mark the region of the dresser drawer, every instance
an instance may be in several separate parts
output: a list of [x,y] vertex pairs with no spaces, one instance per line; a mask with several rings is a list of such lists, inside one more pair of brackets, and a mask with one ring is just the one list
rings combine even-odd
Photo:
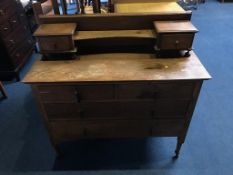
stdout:
[[23,43],[25,38],[29,36],[30,34],[26,25],[23,25],[19,27],[18,30],[16,30],[10,35],[6,38],[4,40],[5,44],[8,49],[8,52],[12,52],[15,49],[19,47]]
[[158,38],[157,48],[158,47],[160,49],[176,49],[174,50],[190,49],[192,48],[192,44],[194,36],[194,34],[160,34]]
[[118,138],[129,137],[140,137],[151,136],[151,121],[135,121],[121,120],[118,120],[114,121],[103,121],[99,122],[93,121],[84,122],[74,121],[55,121],[50,123],[51,127],[53,133],[57,133],[55,135],[56,140],[65,140],[83,138],[115,138],[120,137]]
[[119,84],[117,94],[119,99],[135,99],[144,100],[149,99],[154,100],[162,98],[177,98],[181,99],[182,98],[186,99],[190,99],[192,98],[194,85],[190,82],[186,82],[162,83],[156,83],[150,82],[152,83],[137,83]]
[[18,14],[14,14],[14,16],[13,14],[9,20],[10,24],[13,29],[17,29],[19,27],[20,23],[20,22]]
[[3,22],[5,23],[0,24],[0,33],[3,38],[7,37],[9,33],[10,34],[12,31],[12,29],[9,22],[7,21]]
[[184,118],[187,109],[189,105],[189,101],[185,100],[160,100],[155,102],[147,101],[142,102],[142,101],[127,102],[127,101],[103,102],[95,102],[73,103],[44,103],[44,108],[47,114],[48,119],[74,119],[85,120],[108,119],[159,119]]
[[11,1],[5,1],[1,3],[0,4],[0,23],[5,22],[7,19],[8,21],[8,18],[12,16],[12,15],[15,11],[14,9],[14,5],[13,1],[9,0]]
[[26,38],[22,44],[20,44],[20,48],[19,46],[14,52],[12,52],[10,56],[11,56],[11,59],[14,65],[17,66],[23,62],[23,61],[26,57],[29,51],[30,50],[31,50],[33,45],[33,41],[31,36],[30,36]]
[[114,85],[108,84],[97,84],[93,85],[38,85],[37,88],[42,101],[43,102],[75,102],[79,103],[85,101],[109,100],[114,99],[115,95],[114,94]]
[[46,51],[55,51],[53,52],[60,51],[67,51],[72,50],[74,49],[74,45],[71,36],[55,36],[57,37],[52,36],[48,36],[46,37],[38,37],[37,36],[40,49],[41,52]]
[[175,119],[177,120],[153,120],[152,122],[152,126],[151,135],[154,136],[176,136],[180,135],[180,134],[184,128],[185,124],[185,121],[183,120],[179,120]]

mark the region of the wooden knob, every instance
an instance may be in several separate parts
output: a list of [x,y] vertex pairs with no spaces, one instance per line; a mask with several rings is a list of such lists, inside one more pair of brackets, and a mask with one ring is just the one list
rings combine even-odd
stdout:
[[0,14],[1,16],[5,15],[4,11],[2,10],[0,10]]

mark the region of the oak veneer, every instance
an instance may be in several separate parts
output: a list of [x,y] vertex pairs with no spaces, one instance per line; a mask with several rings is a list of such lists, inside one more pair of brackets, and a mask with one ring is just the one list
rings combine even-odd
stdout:
[[134,137],[167,136],[177,137],[176,157],[178,157],[181,146],[185,139],[199,93],[203,81],[211,78],[195,54],[191,51],[191,57],[159,59],[153,54],[104,54],[86,55],[80,56],[80,60],[60,61],[42,61],[38,60],[26,76],[24,82],[31,85],[36,96],[43,114],[43,118],[53,144],[58,152],[58,146],[62,141],[84,138],[107,138]]

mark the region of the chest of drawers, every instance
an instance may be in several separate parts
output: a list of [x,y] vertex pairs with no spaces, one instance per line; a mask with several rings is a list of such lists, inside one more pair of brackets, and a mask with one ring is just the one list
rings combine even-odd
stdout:
[[19,71],[26,61],[30,56],[33,50],[33,41],[23,8],[19,0],[2,0],[0,3],[0,47],[1,51],[0,56],[0,79],[10,79],[13,77],[19,78]]
[[[188,129],[203,80],[211,78],[198,61],[195,54],[185,59],[151,59],[154,55],[146,54],[101,54],[97,55],[92,55],[82,56],[79,61],[75,60],[64,62],[48,61],[40,61],[36,63],[24,80],[24,82],[32,85],[34,91],[44,115],[44,120],[50,134],[52,142],[56,149],[58,144],[64,141],[82,138],[108,138],[131,137],[170,136],[178,138],[176,153],[177,158],[181,146],[184,141]],[[186,66],[192,66],[189,73],[184,70]],[[146,69],[148,66],[155,69]],[[62,72],[57,71],[62,68]],[[198,69],[198,73],[194,73]],[[183,67],[182,72],[180,67]]]

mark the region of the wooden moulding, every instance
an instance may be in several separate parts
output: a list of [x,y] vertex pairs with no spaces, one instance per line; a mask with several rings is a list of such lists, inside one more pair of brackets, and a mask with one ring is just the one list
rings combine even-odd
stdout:
[[103,14],[81,15],[57,15],[45,16],[43,15],[39,16],[39,18],[40,24],[63,23],[77,23],[78,25],[78,30],[81,31],[87,31],[110,30],[135,30],[148,29],[152,29],[154,28],[153,23],[153,21],[160,21],[183,20],[190,20],[191,18],[192,12],[190,11],[187,11],[183,12],[175,12],[153,13],[146,13],[114,14],[115,13],[107,14]]

